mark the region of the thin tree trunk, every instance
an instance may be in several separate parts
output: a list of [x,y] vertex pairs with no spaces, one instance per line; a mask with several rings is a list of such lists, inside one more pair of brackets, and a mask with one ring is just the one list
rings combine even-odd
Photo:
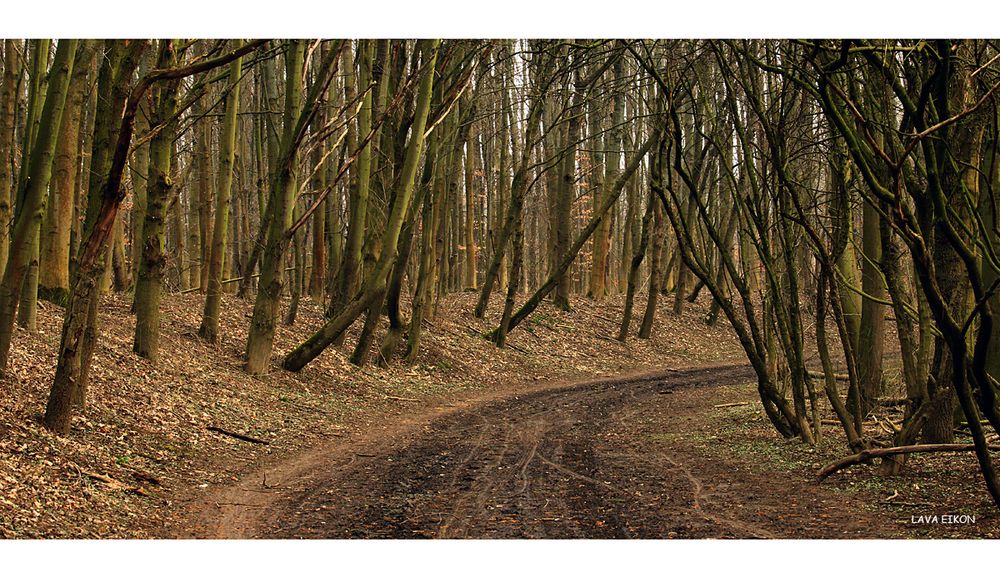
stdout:
[[[230,64],[229,81],[232,85],[225,100],[224,120],[220,137],[219,168],[216,191],[215,232],[209,263],[208,289],[199,334],[203,339],[213,343],[217,342],[219,331],[219,319],[221,304],[223,268],[223,262],[226,257],[228,224],[231,200],[238,123],[237,118],[240,99],[240,79],[242,59],[238,58]],[[241,45],[237,40],[236,45]]]
[[646,210],[642,220],[640,238],[632,257],[627,280],[627,290],[623,315],[617,339],[622,342],[626,342],[634,305],[634,299],[638,286],[638,281],[641,264],[645,257],[650,236],[650,227],[653,217],[655,200],[650,192]]
[[17,71],[19,67],[15,40],[6,39],[4,43],[4,69],[0,94],[0,278],[2,278],[8,261],[10,238],[10,225],[13,217],[12,188],[14,181],[12,161],[15,123],[15,107],[17,99]]
[[650,274],[646,308],[638,334],[640,339],[647,339],[651,337],[653,324],[655,319],[659,289],[659,284],[662,278],[661,270],[663,229],[664,228],[662,206],[657,203],[650,203],[655,205],[653,213],[653,228],[651,238]]

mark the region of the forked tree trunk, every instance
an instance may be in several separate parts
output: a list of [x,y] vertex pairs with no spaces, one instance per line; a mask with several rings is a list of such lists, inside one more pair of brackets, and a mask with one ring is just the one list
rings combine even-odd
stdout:
[[638,288],[638,284],[640,268],[647,252],[647,247],[649,243],[651,221],[652,221],[655,200],[651,192],[647,202],[647,207],[642,220],[640,238],[632,257],[627,280],[627,287],[626,298],[622,320],[617,338],[620,342],[626,342],[632,316],[635,295]]
[[381,296],[385,295],[387,278],[396,261],[396,250],[404,218],[408,212],[413,192],[417,169],[423,146],[432,91],[435,66],[440,40],[423,40],[419,42],[424,69],[418,89],[416,106],[403,168],[400,174],[399,185],[382,239],[382,246],[378,261],[360,293],[334,317],[326,322],[322,328],[286,356],[282,366],[287,370],[298,371],[317,356],[338,337]]
[[272,183],[268,204],[269,214],[266,241],[261,262],[261,272],[246,349],[245,371],[252,374],[265,374],[270,360],[282,288],[284,254],[289,240],[286,231],[291,227],[293,214],[292,209],[296,191],[297,173],[296,152],[297,146],[293,146],[294,126],[301,109],[305,41],[290,41],[286,57],[286,88],[284,114],[284,125],[281,143],[281,152]]

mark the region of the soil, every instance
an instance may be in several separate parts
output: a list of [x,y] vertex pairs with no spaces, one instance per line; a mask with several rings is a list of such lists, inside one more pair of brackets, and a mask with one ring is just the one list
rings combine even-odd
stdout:
[[[725,436],[735,433],[717,423],[720,415],[753,407],[749,401],[722,403],[753,380],[752,370],[746,365],[717,365],[523,389],[512,394],[439,400],[383,429],[332,442],[246,476],[240,484],[210,494],[191,507],[197,524],[189,537],[226,538],[884,538],[922,536],[928,527],[871,506],[873,492],[849,493],[834,484],[819,485],[807,470],[785,473],[774,467],[759,468],[760,456],[721,456],[710,448],[735,445],[738,440],[712,435],[702,444],[694,434],[711,430]],[[981,514],[966,537],[987,535],[999,527],[995,516]]]

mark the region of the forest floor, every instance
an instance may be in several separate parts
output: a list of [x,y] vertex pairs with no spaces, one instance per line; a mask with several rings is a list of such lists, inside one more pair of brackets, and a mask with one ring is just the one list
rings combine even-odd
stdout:
[[[271,373],[256,379],[241,372],[241,359],[252,303],[225,297],[220,344],[211,346],[197,338],[202,296],[168,296],[164,301],[160,360],[151,363],[130,353],[134,322],[125,296],[110,296],[101,309],[102,337],[95,355],[88,407],[65,439],[49,434],[39,423],[55,365],[62,310],[48,304],[40,311],[38,332],[15,334],[12,366],[0,389],[0,537],[133,538],[166,537],[857,537],[1000,537],[1000,525],[971,455],[914,456],[901,477],[880,478],[872,466],[856,466],[817,485],[814,471],[847,452],[835,425],[814,449],[779,438],[762,413],[742,351],[726,323],[707,328],[702,321],[708,302],[693,304],[678,318],[662,298],[653,340],[614,341],[623,301],[615,296],[600,304],[579,297],[570,313],[543,305],[500,351],[480,336],[492,326],[471,316],[475,294],[447,296],[427,328],[416,364],[358,368],[346,361],[350,350],[329,350],[297,375],[279,369],[279,358],[321,323],[321,307],[304,299],[296,325],[279,327]],[[976,524],[917,523],[913,516],[973,514]],[[238,440],[208,428],[219,428],[269,442],[264,444]]]
[[[439,401],[394,421],[386,428],[337,441],[261,470],[230,487],[210,494],[193,509],[199,514],[189,536],[221,538],[642,538],[844,538],[999,537],[1000,521],[984,492],[967,481],[947,488],[940,471],[917,465],[917,473],[885,480],[861,469],[842,474],[840,479],[818,485],[813,474],[820,462],[838,456],[839,443],[806,450],[797,442],[777,442],[769,425],[753,410],[752,371],[746,364],[726,364],[655,372],[522,389],[515,395],[481,394]],[[938,514],[937,523],[918,519]],[[976,516],[973,524],[960,514]]]

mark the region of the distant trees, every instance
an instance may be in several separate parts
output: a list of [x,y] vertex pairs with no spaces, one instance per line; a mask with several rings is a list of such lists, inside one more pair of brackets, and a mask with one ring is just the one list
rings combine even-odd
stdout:
[[[629,50],[664,90],[672,126],[673,168],[681,186],[667,182],[661,197],[686,264],[726,313],[758,374],[762,402],[778,432],[811,441],[819,435],[816,387],[804,357],[809,288],[818,272],[814,308],[824,391],[855,450],[867,446],[861,426],[884,393],[883,358],[885,306],[893,307],[909,407],[895,441],[904,446],[921,436],[928,442],[951,442],[955,427],[955,399],[974,440],[987,487],[999,505],[1000,494],[982,423],[997,428],[996,382],[987,365],[994,350],[992,308],[996,267],[990,223],[993,202],[990,117],[999,75],[992,67],[995,46],[975,41],[788,42],[719,41],[700,44],[682,56],[659,43],[632,43]],[[720,181],[699,179],[705,167],[722,166],[723,190],[729,189],[744,243],[735,259],[719,212],[711,207],[724,199],[712,191]],[[837,391],[825,323],[832,312],[849,378],[846,402]],[[790,381],[791,403],[781,395],[778,380]],[[708,71],[716,65],[722,73],[720,78],[677,70]],[[725,264],[726,276],[713,274],[713,257]],[[888,458],[884,470],[897,471],[902,457]],[[723,291],[726,280],[738,299]]]

